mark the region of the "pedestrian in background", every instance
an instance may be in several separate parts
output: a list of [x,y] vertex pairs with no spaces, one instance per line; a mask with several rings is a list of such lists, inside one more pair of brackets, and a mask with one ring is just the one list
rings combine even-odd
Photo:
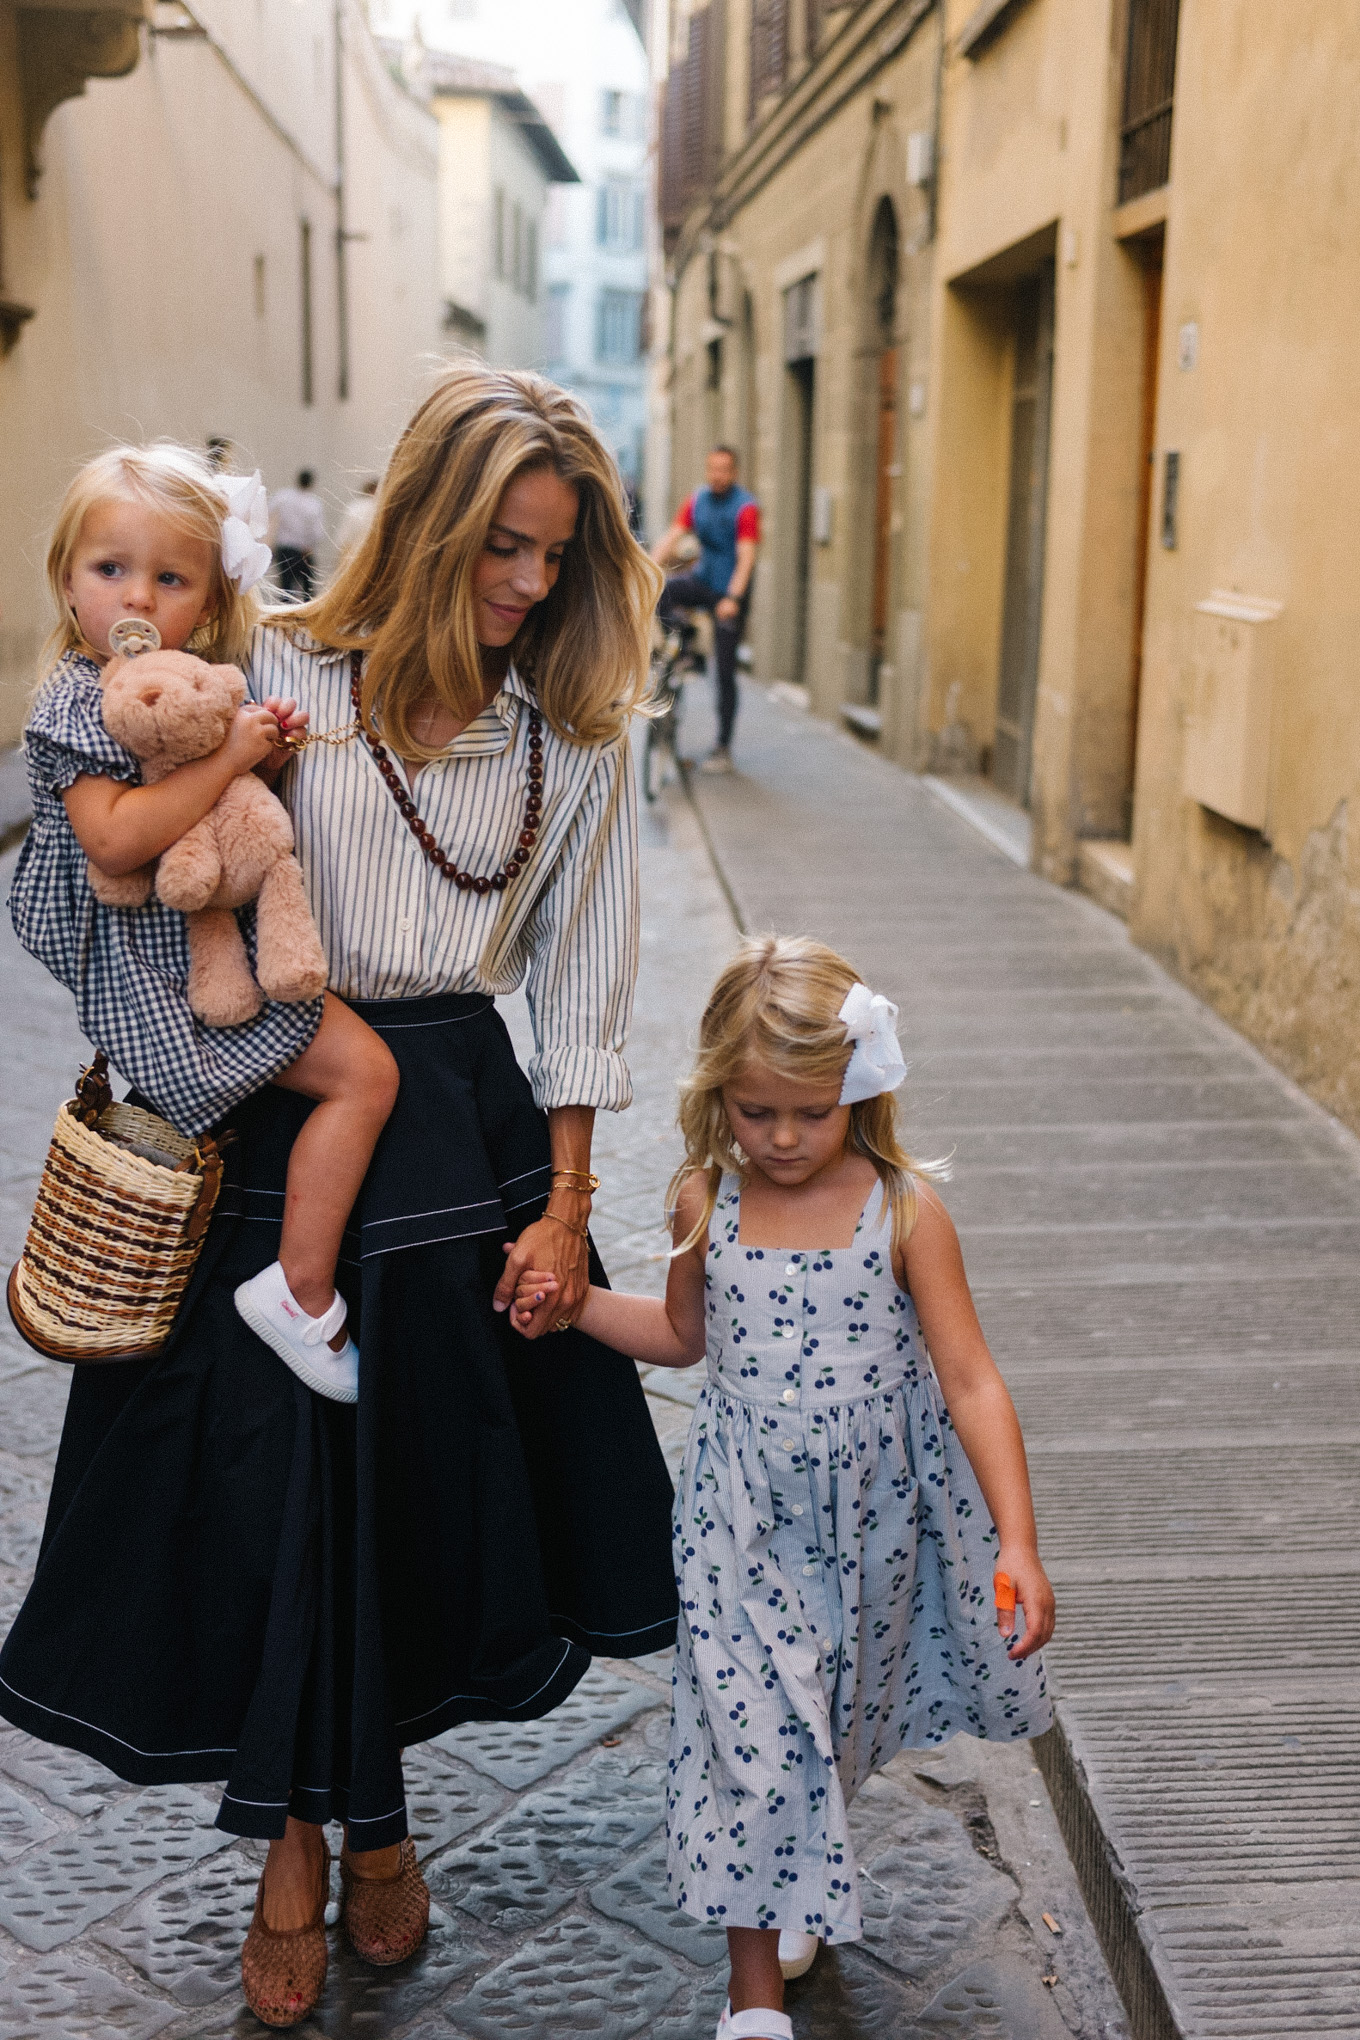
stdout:
[[301,601],[311,601],[316,589],[316,554],[325,540],[324,505],[314,489],[314,472],[305,468],[297,474],[296,486],[279,490],[270,498],[271,538],[275,553],[276,580],[283,594]]
[[[646,1364],[685,1367],[708,1360],[680,1476],[673,1532],[682,1610],[669,1757],[667,1884],[679,1908],[727,1929],[733,1976],[717,2040],[792,2040],[782,1978],[806,1972],[820,1944],[862,1938],[859,1878],[846,1812],[857,1789],[902,1749],[939,1745],[960,1731],[995,1740],[1031,1739],[1052,1719],[1037,1651],[1053,1632],[1054,1598],[1040,1558],[1023,1442],[1013,1405],[979,1328],[954,1228],[928,1176],[901,1148],[893,1092],[905,1074],[892,1007],[822,943],[766,936],[747,941],[719,978],[701,1021],[699,1062],[680,1093],[686,1157],[671,1186],[675,1243],[665,1301],[591,1288],[575,1315],[580,1328]],[[515,1308],[553,1308],[555,1286],[526,1270]]]
[[[244,654],[253,718],[330,739],[304,748],[279,781],[335,990],[389,1047],[401,1073],[397,1101],[356,1203],[342,1282],[360,1350],[357,1406],[312,1394],[242,1322],[233,1294],[277,1257],[289,1155],[309,1106],[266,1080],[233,1111],[226,1180],[173,1338],[152,1361],[74,1369],[40,1562],[1,1659],[6,1717],[141,1784],[226,1779],[217,1825],[270,1844],[241,1961],[247,2002],[268,2025],[298,2025],[318,2002],[327,1971],[328,1822],[344,1823],[340,1927],[361,1959],[383,1967],[405,1960],[425,1936],[429,1899],[409,1831],[401,1751],[468,1720],[535,1720],[567,1698],[596,1654],[636,1657],[673,1644],[677,1606],[670,1547],[671,1486],[635,1365],[573,1328],[581,1298],[604,1274],[589,1240],[593,1117],[630,1102],[626,1044],[638,957],[636,813],[628,722],[647,685],[650,616],[661,576],[627,529],[617,468],[575,399],[538,377],[467,366],[446,373],[398,441],[368,535],[322,599],[267,615]],[[494,999],[525,984],[536,1052],[522,1072]],[[555,1304],[512,1329],[507,1307],[528,1264],[553,1274]]]
[[348,502],[343,513],[336,540],[337,572],[366,536],[373,522],[378,486],[378,478],[370,477],[363,482],[357,494]]
[[714,622],[718,725],[716,746],[699,768],[707,773],[731,772],[731,744],[738,703],[736,672],[737,653],[745,627],[760,536],[760,512],[756,498],[737,484],[738,456],[733,448],[720,444],[709,453],[706,463],[706,485],[686,498],[667,533],[653,551],[657,562],[665,568],[688,535],[698,540],[701,558],[692,572],[669,576],[657,611],[663,624],[673,626],[685,609],[702,608],[712,613]]

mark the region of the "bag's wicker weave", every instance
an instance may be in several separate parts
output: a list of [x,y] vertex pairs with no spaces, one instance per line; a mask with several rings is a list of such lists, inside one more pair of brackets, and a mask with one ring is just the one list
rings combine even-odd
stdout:
[[[148,1357],[165,1344],[199,1253],[221,1181],[221,1160],[213,1141],[188,1141],[160,1118],[133,1106],[108,1102],[107,1064],[101,1054],[83,1076],[78,1094],[59,1111],[23,1253],[8,1279],[10,1314],[24,1339],[49,1357],[75,1362]],[[117,1144],[128,1140],[177,1157],[178,1167],[164,1167]]]

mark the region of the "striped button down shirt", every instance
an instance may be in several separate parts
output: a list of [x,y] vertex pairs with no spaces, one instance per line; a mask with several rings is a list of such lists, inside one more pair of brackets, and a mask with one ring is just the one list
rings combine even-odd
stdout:
[[[373,1001],[469,992],[506,995],[525,982],[536,1047],[529,1074],[540,1107],[578,1104],[618,1110],[631,1102],[631,1084],[622,1051],[629,1029],[638,956],[637,819],[630,749],[626,737],[604,745],[574,745],[543,721],[543,816],[528,864],[502,893],[461,891],[425,858],[364,741],[309,745],[287,769],[277,789],[292,818],[310,903],[330,966],[331,989],[346,997]],[[489,876],[504,866],[524,825],[531,691],[512,668],[493,702],[413,778],[412,797],[435,840],[462,871]],[[264,625],[254,635],[247,672],[251,698],[296,697],[316,733],[341,729],[352,721],[349,654],[321,647],[305,634]]]

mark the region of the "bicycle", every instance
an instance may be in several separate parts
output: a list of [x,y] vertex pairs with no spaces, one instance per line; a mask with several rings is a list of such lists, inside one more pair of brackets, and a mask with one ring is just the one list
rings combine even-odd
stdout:
[[662,787],[680,775],[679,735],[684,687],[690,676],[704,673],[707,665],[699,622],[693,616],[663,632],[651,661],[652,688],[651,699],[653,710],[646,723],[642,779],[645,799],[654,803]]

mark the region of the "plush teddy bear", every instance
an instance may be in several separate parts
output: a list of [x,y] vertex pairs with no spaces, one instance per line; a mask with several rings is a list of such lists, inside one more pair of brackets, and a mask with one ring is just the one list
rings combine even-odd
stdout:
[[[329,972],[306,900],[289,817],[258,775],[248,773],[234,778],[207,815],[149,866],[120,877],[89,866],[90,885],[99,901],[112,906],[141,906],[154,890],[163,904],[187,913],[191,964],[187,997],[194,1014],[211,1026],[231,1026],[249,1020],[268,998],[292,1003],[313,998],[325,990]],[[187,653],[155,650],[133,657],[113,657],[103,672],[103,718],[110,735],[140,759],[146,784],[156,783],[180,765],[207,755],[222,744],[245,697],[245,677],[232,665],[211,665]],[[257,982],[233,911],[257,898]]]

